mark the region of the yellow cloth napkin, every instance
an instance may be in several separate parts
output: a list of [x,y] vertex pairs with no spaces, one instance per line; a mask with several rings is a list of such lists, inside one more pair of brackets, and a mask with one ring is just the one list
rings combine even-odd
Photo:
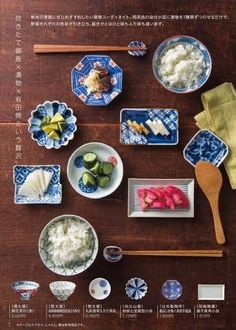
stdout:
[[202,94],[201,98],[203,103],[204,111],[200,113],[194,117],[196,121],[197,126],[202,129],[209,129],[218,136],[228,145],[229,149],[229,153],[224,161],[224,165],[229,178],[230,183],[232,188],[236,190],[236,91],[232,83],[226,82]]

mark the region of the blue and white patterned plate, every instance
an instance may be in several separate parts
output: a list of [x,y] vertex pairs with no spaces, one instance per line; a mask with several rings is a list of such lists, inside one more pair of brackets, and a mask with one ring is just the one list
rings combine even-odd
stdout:
[[125,291],[129,298],[136,300],[142,299],[146,294],[148,289],[148,287],[146,283],[143,279],[135,277],[136,278],[131,278],[126,284]]
[[[77,120],[73,114],[73,110],[68,107],[66,103],[57,101],[45,101],[44,103],[37,106],[36,109],[31,112],[31,116],[28,121],[29,122],[29,126],[28,130],[31,134],[31,138],[37,142],[39,146],[43,146],[49,149],[53,148],[58,149],[62,146],[68,145],[69,141],[73,139],[75,131],[77,130],[76,122]],[[42,119],[46,116],[53,117],[58,111],[64,118],[66,122],[66,125],[60,137],[60,140],[50,139],[47,134],[41,129],[41,123]]]
[[[190,36],[184,35],[178,35],[169,38],[162,42],[157,48],[153,56],[152,65],[154,75],[159,83],[165,88],[170,91],[177,93],[187,93],[192,92],[198,89],[203,86],[208,79],[211,73],[212,66],[212,62],[211,57],[206,47],[197,39]],[[206,66],[204,71],[197,82],[189,88],[181,88],[171,87],[164,82],[159,72],[159,68],[158,67],[160,58],[164,51],[176,44],[176,45],[180,43],[187,43],[192,45],[198,48],[202,54],[204,58],[205,64]]]
[[[177,110],[173,109],[150,109],[126,108],[121,110],[120,117],[120,141],[122,144],[131,145],[174,145],[178,144],[179,140],[178,125],[178,114]],[[161,134],[155,135],[149,127],[145,123],[148,119],[153,120],[161,120],[164,126],[166,127],[170,134],[167,136],[162,136]],[[127,125],[127,120],[135,121],[139,124],[143,123],[143,124],[149,131],[148,135],[138,133],[132,128]]]
[[218,137],[209,130],[204,129],[197,132],[186,146],[183,151],[184,158],[192,165],[194,166],[200,161],[207,161],[218,167],[224,160],[228,153],[228,146]]
[[[17,165],[13,167],[13,180],[15,187],[14,200],[15,204],[60,204],[62,199],[62,186],[60,183],[60,165]],[[27,197],[19,195],[18,194],[19,189],[24,183],[28,175],[35,170],[41,168],[47,171],[52,172],[53,174],[52,178],[49,184],[48,190],[43,198],[38,199],[34,199]]]
[[[104,106],[110,103],[115,97],[121,93],[122,89],[122,82],[123,72],[121,68],[108,56],[98,55],[88,55],[83,57],[81,61],[74,67],[71,73],[71,80],[72,90],[86,105],[97,106]],[[109,91],[100,93],[90,93],[87,88],[83,83],[90,70],[97,66],[98,65],[107,69],[111,78],[111,86]]]
[[166,299],[171,300],[175,300],[179,298],[182,294],[182,285],[176,280],[167,280],[162,286],[162,294]]

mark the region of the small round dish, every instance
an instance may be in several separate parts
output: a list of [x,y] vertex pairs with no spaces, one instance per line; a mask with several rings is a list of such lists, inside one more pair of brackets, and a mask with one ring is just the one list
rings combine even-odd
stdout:
[[[107,105],[117,96],[122,92],[122,84],[123,72],[121,68],[108,56],[98,55],[88,55],[83,57],[81,61],[74,67],[71,73],[71,80],[72,90],[74,94],[80,98],[86,105],[95,106],[103,106]],[[84,80],[88,75],[90,71],[98,66],[102,67],[108,70],[108,73],[110,77],[110,82],[111,84],[109,90],[105,92],[99,92],[93,93],[89,92],[87,87],[84,84]]]
[[134,300],[139,300],[143,298],[146,294],[148,290],[148,287],[146,283],[143,279],[135,277],[136,278],[132,278],[126,283],[125,290],[125,291],[128,297]]
[[[208,79],[211,73],[212,67],[212,62],[211,57],[205,45],[195,38],[185,35],[178,35],[169,38],[165,40],[159,45],[154,53],[152,63],[152,67],[154,75],[158,82],[166,89],[172,92],[179,93],[189,93],[195,91],[204,85]],[[158,66],[160,62],[160,59],[164,53],[170,48],[179,44],[190,44],[195,47],[200,51],[203,56],[205,64],[205,68],[203,72],[200,76],[197,82],[189,87],[184,87],[180,88],[169,86],[169,84],[163,80],[160,74]]]
[[[31,135],[31,138],[38,143],[39,146],[43,146],[49,149],[53,148],[58,149],[62,146],[68,145],[69,141],[74,138],[74,134],[77,129],[76,123],[77,119],[73,114],[73,110],[68,107],[66,103],[57,101],[46,101],[42,104],[39,104],[36,109],[31,112],[31,116],[28,121],[29,125],[28,130]],[[64,118],[63,127],[61,130],[60,134],[56,134],[58,139],[50,138],[48,134],[42,129],[42,119],[47,118],[51,119],[58,113]],[[57,126],[57,122],[52,124]]]
[[[99,244],[97,235],[92,225],[86,220],[79,216],[75,215],[70,215],[66,214],[57,217],[51,220],[43,229],[40,235],[38,244],[39,254],[42,261],[47,268],[53,272],[60,275],[69,276],[80,274],[90,267],[95,260],[98,252],[98,248]],[[82,225],[86,226],[89,233],[89,246],[90,252],[89,256],[85,258],[81,255],[81,257],[76,261],[70,262],[70,264],[63,266],[56,265],[52,258],[52,254],[49,253],[48,249],[51,242],[49,240],[49,230],[54,228],[54,232],[60,232],[61,229],[56,229],[57,225],[62,223],[65,228],[65,223],[70,219]],[[59,245],[65,248],[62,252],[68,251],[68,241],[63,243]],[[63,229],[69,236],[72,230],[68,231]],[[79,237],[78,240],[82,240]]]
[[74,293],[76,286],[76,284],[72,282],[68,281],[54,281],[49,284],[49,287],[51,291],[56,298],[61,301],[65,301]]
[[[76,150],[74,152],[69,159],[67,167],[67,176],[70,183],[76,192],[85,197],[93,199],[97,199],[105,197],[113,193],[119,186],[122,180],[123,176],[123,164],[121,159],[118,153],[110,146],[103,143],[97,142],[92,142],[83,145]],[[101,161],[109,161],[113,162],[114,166],[111,176],[111,179],[109,184],[103,188],[99,187],[95,187],[95,189],[85,187],[81,184],[81,180],[83,173],[87,171],[84,167],[83,162],[83,155],[89,152],[95,153]]]
[[21,300],[26,301],[30,300],[33,296],[35,296],[40,286],[38,283],[31,281],[17,281],[12,284],[12,287],[19,296],[20,296]]
[[97,300],[101,300],[105,299],[110,295],[111,291],[111,286],[107,279],[101,278],[96,278],[90,282],[89,287],[89,292],[92,297]]

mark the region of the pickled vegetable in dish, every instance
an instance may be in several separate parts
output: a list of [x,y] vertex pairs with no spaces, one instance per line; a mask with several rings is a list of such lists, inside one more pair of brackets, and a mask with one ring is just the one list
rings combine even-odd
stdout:
[[97,155],[93,152],[88,152],[83,155],[83,163],[86,170],[82,175],[82,184],[86,187],[95,188],[90,191],[92,191],[98,186],[102,188],[105,188],[111,181],[111,177],[113,170],[116,165],[113,158],[111,158],[111,161],[100,161]]
[[60,140],[60,136],[64,130],[66,126],[66,121],[62,115],[58,112],[51,118],[51,117],[47,115],[42,119],[41,124],[41,129],[47,134],[49,138],[56,140]]
[[96,68],[91,69],[87,77],[85,78],[84,83],[90,93],[105,92],[109,91],[111,85],[109,73],[107,69],[103,67],[99,66],[96,66]]
[[170,186],[163,186],[143,188],[138,189],[137,192],[140,206],[142,210],[153,209],[169,209],[174,210],[178,208],[183,209],[189,209],[189,201],[187,197],[182,190],[175,186],[168,185]]

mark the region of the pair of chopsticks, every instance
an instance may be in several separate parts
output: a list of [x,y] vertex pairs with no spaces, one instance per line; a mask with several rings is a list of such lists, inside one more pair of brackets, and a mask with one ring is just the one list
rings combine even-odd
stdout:
[[171,256],[178,257],[176,256],[189,257],[223,257],[223,250],[156,250],[150,251],[152,250],[143,251],[139,251],[135,250],[131,251],[121,250],[112,250],[112,249],[108,252],[113,255],[117,255],[138,256]]

